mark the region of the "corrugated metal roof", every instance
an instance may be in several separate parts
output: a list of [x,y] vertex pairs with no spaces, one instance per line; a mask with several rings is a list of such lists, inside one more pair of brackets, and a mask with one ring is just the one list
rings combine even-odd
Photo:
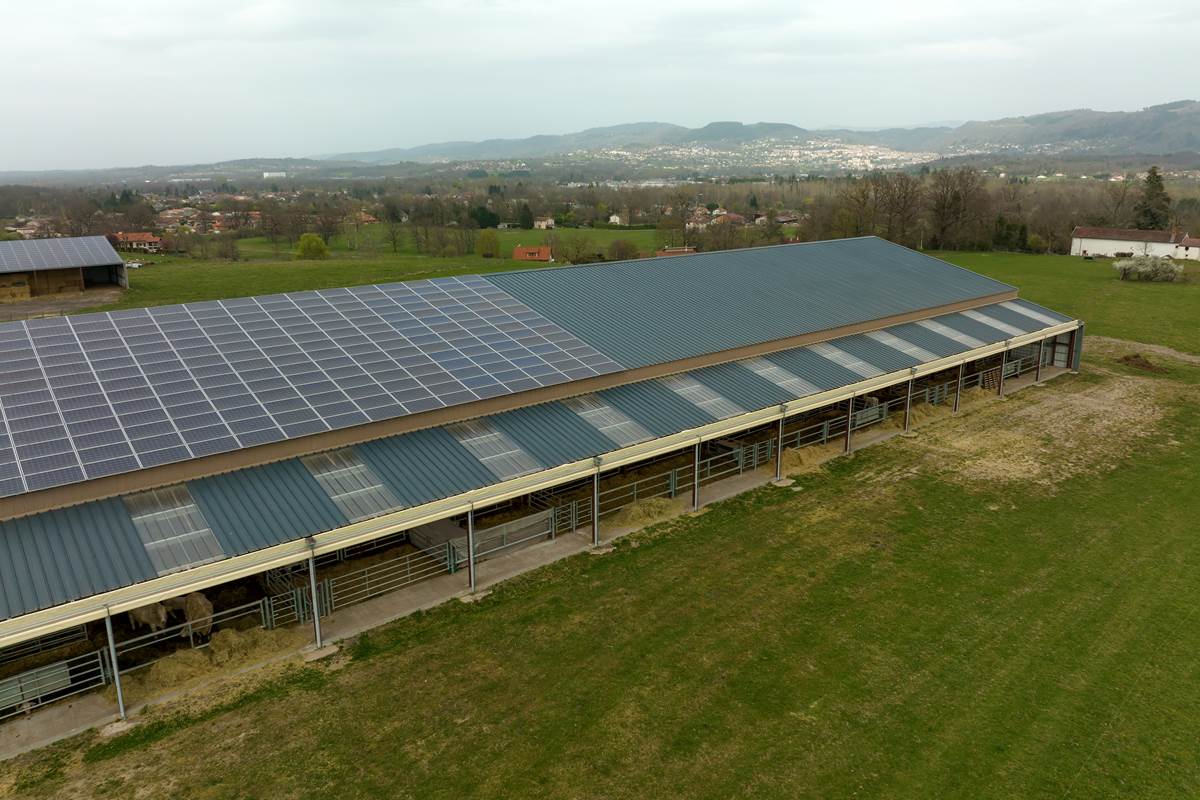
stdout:
[[986,314],[990,317],[1017,328],[1025,332],[1030,332],[1045,327],[1045,324],[1019,312],[1008,309],[998,304],[994,304],[986,308]]
[[1027,300],[1019,298],[1011,302],[1034,312],[1039,313],[1059,322],[1067,322],[1073,318]]
[[657,437],[666,436],[683,429],[697,427],[712,422],[711,416],[693,404],[687,401],[657,381],[652,380],[603,390],[598,394],[614,407],[638,422]]
[[933,318],[953,329],[973,337],[986,343],[994,343],[1003,341],[1011,336],[996,328],[969,318],[959,313],[954,313]]
[[898,337],[943,357],[955,355],[969,349],[964,345],[949,338],[914,323],[907,323],[899,325],[892,326],[887,329]]
[[[121,499],[110,499],[0,523],[0,620],[157,577]],[[188,487],[228,557],[343,526],[349,522],[297,458],[188,482]],[[494,475],[444,428],[430,428],[354,445],[360,457],[406,506],[416,506],[496,483]],[[491,415],[487,420],[547,468],[613,451],[614,444],[558,401]],[[713,422],[713,416],[653,379],[599,391],[600,397],[659,438]],[[795,397],[737,362],[697,369],[689,373],[696,380],[749,411],[766,408]],[[860,382],[862,376],[802,347],[770,354],[765,358],[824,390]],[[837,347],[888,372],[915,365],[914,358],[861,334],[832,340]],[[913,323],[889,327],[889,332],[941,356],[964,352],[967,347]],[[1007,338],[1001,331],[954,313],[937,319],[991,343]]]
[[1007,291],[1013,287],[881,239],[865,238],[696,254],[602,265],[491,274],[489,280],[628,368],[663,362],[824,330]]
[[495,477],[450,434],[441,428],[432,428],[357,445],[356,449],[360,456],[393,491],[406,506],[413,506],[472,490],[496,482]]
[[858,357],[885,372],[889,372],[911,367],[923,362],[889,346],[862,335],[853,335],[835,340],[837,347]]
[[857,382],[863,377],[825,358],[806,348],[798,348],[770,354],[765,358],[824,389],[829,389]]
[[718,393],[746,409],[750,410],[796,399],[793,395],[738,363],[723,364],[691,371],[692,376]]
[[28,240],[0,241],[0,273],[7,273],[78,267],[122,265],[123,261],[104,236],[86,236]]
[[0,618],[10,617],[151,579],[158,576],[120,499],[108,499],[0,523]]
[[289,460],[187,482],[190,491],[226,554],[244,553],[348,524],[349,520],[328,497],[308,470],[298,460]]
[[[506,412],[489,417],[489,421],[498,429],[506,433],[519,445],[547,467],[551,467],[589,457],[612,449],[614,444],[610,440],[564,405],[554,402]],[[554,430],[554,437],[546,437],[547,430]]]

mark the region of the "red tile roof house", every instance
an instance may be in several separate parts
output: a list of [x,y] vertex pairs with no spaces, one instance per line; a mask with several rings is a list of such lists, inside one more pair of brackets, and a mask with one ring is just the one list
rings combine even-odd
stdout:
[[1077,226],[1072,233],[1071,255],[1117,257],[1137,255],[1147,255],[1177,258],[1196,258],[1195,248],[1182,244],[1191,238],[1185,233],[1175,230],[1146,230]]
[[138,251],[152,253],[157,253],[161,248],[162,240],[151,232],[119,232],[115,234],[119,250]]
[[517,245],[513,251],[513,259],[519,261],[549,262],[553,261],[551,246],[525,246]]

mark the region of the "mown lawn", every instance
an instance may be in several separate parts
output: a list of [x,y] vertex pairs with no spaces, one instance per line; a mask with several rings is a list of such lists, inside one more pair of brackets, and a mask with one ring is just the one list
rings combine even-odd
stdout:
[[[1200,473],[1200,368],[1175,366],[1166,375],[1131,375],[1110,357],[1091,357],[1085,372],[933,424],[912,441],[897,439],[799,477],[798,489],[767,487],[638,534],[605,557],[581,555],[510,582],[476,605],[451,603],[370,634],[341,668],[309,667],[215,713],[169,722],[101,744],[92,734],[0,767],[0,786],[19,796],[348,797],[695,797],[1082,798],[1191,796],[1200,779],[1196,732],[1200,717],[1200,540],[1195,535],[1200,493],[1186,490]],[[992,458],[1028,468],[991,474]],[[1106,397],[1122,419],[1100,424]],[[1127,410],[1139,398],[1145,414]]]

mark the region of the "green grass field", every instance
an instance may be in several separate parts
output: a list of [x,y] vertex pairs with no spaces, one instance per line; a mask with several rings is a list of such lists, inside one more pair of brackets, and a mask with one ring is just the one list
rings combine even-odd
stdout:
[[[127,735],[104,741],[90,733],[0,766],[0,797],[343,797],[1043,798],[1192,797],[1200,780],[1200,630],[1196,609],[1200,602],[1200,492],[1190,490],[1200,472],[1200,366],[1151,356],[1164,372],[1136,372],[1116,359],[1131,348],[1092,345],[1081,372],[929,424],[913,440],[896,439],[798,476],[797,487],[760,489],[622,540],[611,555],[574,557],[502,585],[481,603],[449,603],[370,633],[343,661],[297,669],[203,711],[162,712]],[[951,254],[951,259],[1022,286],[1022,295],[1085,318],[1093,331],[1194,350],[1196,302],[1162,300],[1166,286],[1126,285],[1110,290],[1066,260]]]

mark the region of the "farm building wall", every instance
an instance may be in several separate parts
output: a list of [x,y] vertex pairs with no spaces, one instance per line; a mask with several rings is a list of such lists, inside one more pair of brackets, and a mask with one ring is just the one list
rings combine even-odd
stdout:
[[29,283],[29,273],[0,273],[0,303],[6,303],[29,299],[32,295]]

